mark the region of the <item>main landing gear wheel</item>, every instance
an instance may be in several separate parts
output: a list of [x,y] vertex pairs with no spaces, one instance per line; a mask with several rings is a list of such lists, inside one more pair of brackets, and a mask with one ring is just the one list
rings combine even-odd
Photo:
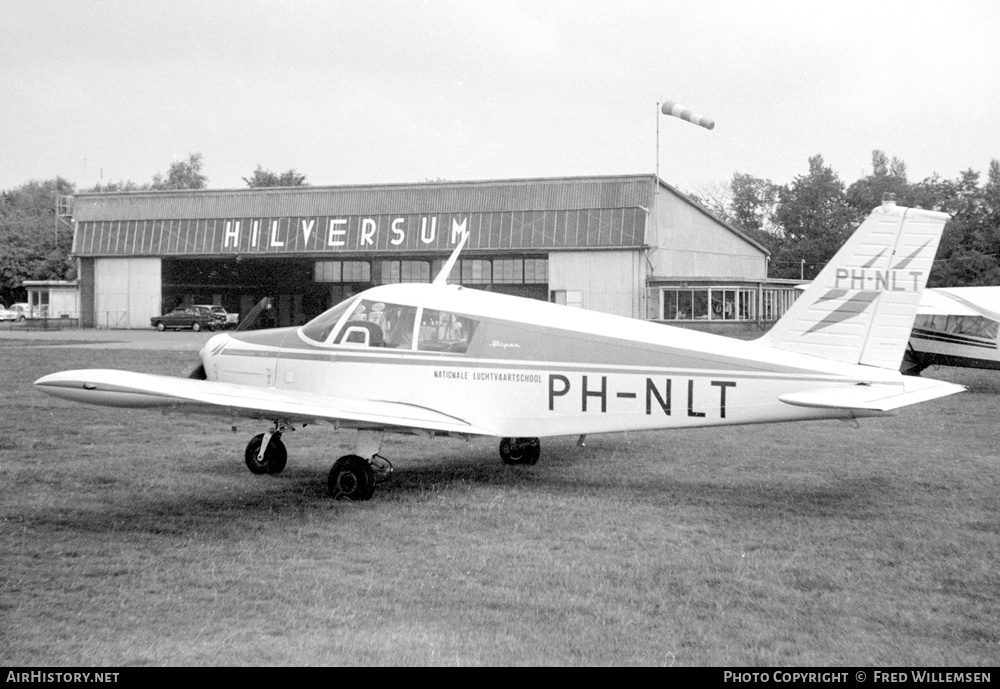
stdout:
[[368,462],[356,455],[347,455],[337,460],[331,469],[328,480],[328,487],[330,494],[333,498],[343,498],[355,501],[365,501],[372,497],[374,491],[376,480],[375,474]]
[[263,460],[259,459],[260,448],[263,441],[264,434],[259,434],[253,437],[247,445],[245,452],[245,463],[253,474],[277,474],[283,470],[287,461],[287,451],[280,438],[280,433],[274,433],[271,437],[265,451]]
[[533,465],[537,463],[540,455],[540,442],[538,438],[503,438],[500,443],[499,450],[502,462],[509,465]]

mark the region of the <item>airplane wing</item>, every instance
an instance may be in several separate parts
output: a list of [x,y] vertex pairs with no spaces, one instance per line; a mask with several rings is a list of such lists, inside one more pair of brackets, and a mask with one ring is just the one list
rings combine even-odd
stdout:
[[436,431],[475,435],[495,435],[491,431],[477,427],[462,419],[421,406],[385,400],[362,400],[311,394],[272,388],[255,388],[236,384],[105,369],[92,369],[59,372],[45,376],[35,381],[35,385],[50,395],[74,401],[108,406],[157,408],[192,413],[203,413],[263,419],[278,419],[302,423],[323,421],[355,426]]
[[922,294],[917,313],[923,315],[946,315],[977,316],[981,314],[961,301],[942,291],[934,289],[928,289]]
[[949,315],[982,316],[1000,321],[1000,287],[993,286],[979,287],[938,288],[927,289],[922,296],[918,309],[918,313],[928,315]]
[[837,409],[848,409],[886,412],[906,406],[964,391],[964,386],[930,379],[914,378],[907,378],[900,384],[869,384],[792,393],[779,396],[780,401],[795,406]]

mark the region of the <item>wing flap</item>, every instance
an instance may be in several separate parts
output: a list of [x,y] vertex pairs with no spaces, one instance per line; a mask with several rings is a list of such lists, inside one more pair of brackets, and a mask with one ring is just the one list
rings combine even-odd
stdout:
[[115,370],[94,369],[58,372],[36,380],[34,385],[47,394],[77,402],[119,407],[140,407],[173,409],[188,412],[236,415],[254,418],[279,418],[301,421],[326,421],[471,434],[493,435],[488,430],[479,428],[460,418],[425,407],[392,401],[352,399],[303,393],[295,391]]
[[828,388],[787,394],[779,396],[780,401],[795,406],[849,410],[888,411],[937,398],[961,392],[967,389],[963,386],[930,379],[908,378],[899,384],[890,384],[856,385],[848,387]]

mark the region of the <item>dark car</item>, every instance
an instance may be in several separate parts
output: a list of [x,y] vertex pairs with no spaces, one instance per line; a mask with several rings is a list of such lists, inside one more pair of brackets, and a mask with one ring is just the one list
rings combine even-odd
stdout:
[[204,329],[215,330],[216,318],[209,307],[194,306],[190,307],[179,307],[167,314],[151,318],[151,325],[161,332],[169,328],[176,329],[189,328],[196,332]]
[[221,306],[217,305],[195,305],[189,308],[195,308],[205,310],[211,313],[215,320],[214,325],[216,329],[225,329],[231,327],[236,327],[237,324],[238,314],[228,314],[226,310]]

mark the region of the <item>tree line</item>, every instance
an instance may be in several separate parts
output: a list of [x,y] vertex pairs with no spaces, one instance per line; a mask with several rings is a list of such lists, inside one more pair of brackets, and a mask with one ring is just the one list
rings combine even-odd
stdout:
[[984,183],[979,172],[969,169],[951,181],[936,174],[919,182],[908,182],[905,163],[878,150],[872,153],[872,172],[847,186],[819,155],[810,158],[808,171],[784,186],[737,171],[727,185],[693,194],[694,199],[771,251],[769,278],[812,279],[888,192],[895,195],[897,205],[945,212],[952,216],[945,229],[929,280],[931,287],[954,286],[1000,285],[1000,160],[992,159]]
[[[73,228],[56,216],[57,197],[79,193],[74,184],[60,177],[42,182],[31,181],[12,189],[0,192],[0,304],[7,305],[26,300],[26,291],[21,285],[24,280],[66,280],[75,278],[75,264],[69,255],[72,248]],[[173,162],[165,173],[156,173],[149,182],[137,183],[131,180],[98,184],[79,192],[98,192],[201,189],[207,188],[208,179],[203,170],[203,156],[194,152],[186,159]],[[258,165],[251,175],[242,179],[248,188],[307,185],[306,176],[292,169],[277,174]]]
[[[969,168],[952,181],[934,175],[919,182],[908,182],[905,163],[878,150],[872,153],[872,172],[847,186],[818,154],[808,159],[808,171],[784,186],[737,171],[729,182],[691,195],[696,201],[771,251],[769,278],[812,279],[887,192],[895,194],[898,205],[946,212],[952,216],[946,227],[928,284],[937,286],[1000,285],[1000,160],[992,159],[984,183],[979,173]],[[0,304],[25,300],[24,280],[74,279],[76,267],[71,259],[72,227],[56,218],[56,198],[77,193],[75,185],[60,177],[42,182],[32,181],[0,193]],[[187,159],[173,162],[166,171],[141,184],[130,181],[101,184],[81,191],[104,192],[208,188],[201,153],[192,153]],[[242,178],[248,188],[307,185],[306,176],[292,169],[277,174],[258,165],[251,175]]]

